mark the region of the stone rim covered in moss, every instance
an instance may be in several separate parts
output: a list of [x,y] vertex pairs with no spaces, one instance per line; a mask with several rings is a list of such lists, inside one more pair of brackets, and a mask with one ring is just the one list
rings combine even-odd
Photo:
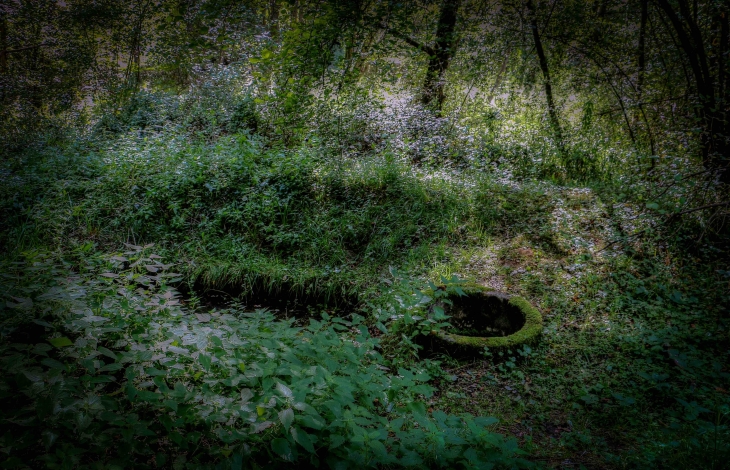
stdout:
[[507,348],[532,343],[537,340],[542,331],[543,323],[541,313],[525,299],[518,296],[513,296],[495,291],[486,287],[474,284],[470,284],[461,289],[469,296],[480,295],[486,297],[497,297],[508,302],[508,304],[516,308],[524,317],[524,325],[517,331],[506,336],[467,336],[441,331],[436,332],[436,337],[445,348],[477,353],[486,347],[497,349]]

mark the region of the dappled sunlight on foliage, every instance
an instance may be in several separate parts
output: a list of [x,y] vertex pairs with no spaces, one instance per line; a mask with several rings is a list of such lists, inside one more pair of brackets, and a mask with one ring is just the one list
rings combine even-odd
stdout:
[[[0,468],[396,468],[724,468],[730,456],[730,276],[729,259],[730,12],[722,2],[674,0],[587,1],[445,0],[437,2],[267,1],[50,2],[32,0],[0,6],[0,401]],[[503,326],[463,323],[456,313],[464,296],[491,289],[530,307],[534,335],[513,347]],[[470,355],[437,342],[450,333],[472,338]]]

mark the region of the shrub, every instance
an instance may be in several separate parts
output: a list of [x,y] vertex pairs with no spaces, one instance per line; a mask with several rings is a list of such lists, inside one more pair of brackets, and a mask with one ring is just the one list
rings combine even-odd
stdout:
[[499,465],[526,467],[515,442],[489,430],[495,419],[427,411],[423,399],[432,395],[428,374],[417,369],[389,368],[379,352],[379,344],[356,314],[348,320],[326,316],[298,326],[291,320],[278,320],[267,310],[248,312],[233,308],[202,313],[188,310],[170,283],[179,278],[150,248],[130,245],[125,253],[87,260],[79,275],[42,255],[30,255],[26,262],[3,266],[14,274],[3,278],[2,343],[0,347],[2,418],[8,425],[0,438],[9,453],[4,465],[93,468],[99,465],[143,468],[173,463],[176,468],[193,467],[229,460],[281,465],[294,462],[335,467],[377,467],[383,465],[414,467],[478,468]]

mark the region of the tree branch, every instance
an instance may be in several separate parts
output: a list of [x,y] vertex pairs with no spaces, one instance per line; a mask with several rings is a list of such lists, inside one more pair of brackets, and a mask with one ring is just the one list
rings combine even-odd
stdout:
[[34,49],[40,47],[42,47],[48,45],[44,43],[40,43],[38,44],[32,45],[13,49],[9,49],[5,51],[6,54],[10,54],[27,50]]
[[435,55],[434,49],[411,38],[405,35],[394,29],[388,28],[386,31],[390,34],[402,40],[408,44],[414,47],[431,56]]
[[718,207],[730,205],[730,201],[723,202],[710,204],[709,204],[690,209],[675,213],[670,216],[670,219],[676,216],[687,214],[714,207]]

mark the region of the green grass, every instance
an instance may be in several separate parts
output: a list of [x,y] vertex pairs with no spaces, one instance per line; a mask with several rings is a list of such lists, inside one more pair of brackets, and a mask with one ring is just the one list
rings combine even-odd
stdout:
[[[598,468],[722,468],[727,459],[730,376],[728,369],[727,271],[716,251],[698,249],[691,253],[656,230],[628,245],[597,251],[614,239],[621,224],[652,224],[652,215],[622,215],[621,208],[641,209],[646,202],[621,200],[613,192],[631,192],[625,188],[568,188],[549,183],[502,180],[485,171],[416,167],[389,154],[374,154],[355,159],[332,158],[314,144],[282,149],[245,133],[198,141],[176,132],[144,136],[123,132],[111,138],[81,138],[56,146],[39,146],[11,156],[0,163],[0,218],[6,222],[0,235],[3,263],[24,262],[25,269],[8,268],[13,287],[4,292],[4,332],[30,322],[44,310],[30,310],[18,318],[15,298],[33,298],[33,260],[49,257],[57,262],[46,277],[96,276],[99,268],[91,262],[104,254],[120,252],[123,242],[139,245],[154,243],[156,252],[172,263],[193,300],[215,290],[257,295],[259,299],[297,297],[311,303],[344,304],[343,316],[352,313],[355,304],[378,343],[384,364],[428,369],[434,379],[435,395],[413,398],[435,410],[499,417],[498,431],[517,437],[533,460],[557,467],[564,462]],[[439,322],[425,316],[430,300],[417,291],[452,275],[524,297],[544,315],[544,329],[539,342],[527,348],[486,352],[483,360],[464,362],[444,356],[424,362],[415,353],[416,335]],[[165,426],[153,412],[148,419],[158,429]],[[226,457],[227,448],[219,447],[212,461]],[[284,336],[288,327],[271,327]],[[73,357],[64,360],[73,370]]]
[[376,284],[389,265],[419,270],[440,266],[438,274],[448,274],[451,262],[433,258],[440,252],[448,259],[450,250],[488,243],[488,236],[526,226],[544,226],[544,194],[532,189],[514,190],[479,174],[460,174],[412,169],[410,165],[384,157],[342,161],[325,160],[314,148],[287,150],[266,148],[258,141],[243,135],[218,139],[214,145],[191,145],[180,137],[159,136],[142,139],[126,135],[115,140],[26,154],[9,167],[10,178],[24,178],[23,186],[3,187],[13,205],[5,205],[3,212],[12,223],[1,239],[6,250],[16,253],[36,246],[51,247],[66,253],[81,250],[110,250],[122,243],[158,243],[165,254],[176,258],[190,285],[199,288],[277,291],[325,299],[354,297]]

